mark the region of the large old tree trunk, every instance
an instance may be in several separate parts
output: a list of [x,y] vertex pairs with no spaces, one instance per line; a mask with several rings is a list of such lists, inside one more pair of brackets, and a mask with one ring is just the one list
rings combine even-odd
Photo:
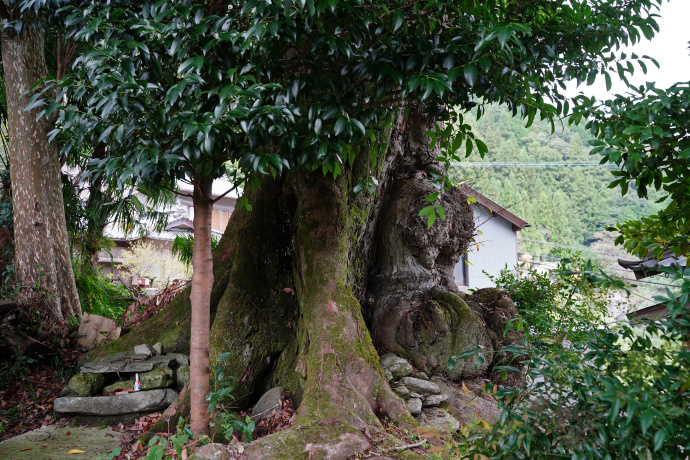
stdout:
[[82,314],[71,265],[61,186],[59,159],[56,145],[48,143],[49,122],[44,118],[36,120],[37,109],[25,111],[29,97],[27,93],[36,82],[48,75],[44,55],[44,36],[41,30],[26,24],[21,33],[17,36],[12,28],[4,29],[1,36],[2,53],[8,111],[8,124],[14,221],[16,274],[20,287],[18,301],[24,305],[39,300],[46,303],[57,321],[62,322],[68,317]]
[[[379,354],[390,352],[400,355],[428,374],[444,374],[455,380],[476,376],[493,363],[489,353],[483,368],[460,364],[449,372],[445,364],[450,356],[480,344],[490,351],[500,345],[500,336],[511,306],[497,291],[480,296],[461,296],[452,279],[452,270],[474,235],[472,211],[463,194],[456,190],[441,194],[447,218],[429,229],[417,214],[434,188],[429,171],[442,169],[425,133],[431,125],[420,108],[410,108],[408,118],[400,116],[387,135],[391,140],[371,172],[368,155],[362,155],[335,180],[322,174],[297,172],[275,179],[265,177],[259,190],[248,195],[253,211],[236,210],[214,255],[216,281],[212,303],[211,359],[229,351],[233,355],[224,362],[226,374],[239,378],[234,393],[238,407],[252,405],[266,390],[277,385],[291,391],[300,410],[292,428],[257,440],[245,451],[248,458],[347,458],[370,447],[374,440],[391,442],[379,422],[384,416],[404,427],[416,424],[403,401],[392,392],[379,363]],[[158,319],[152,319],[147,332],[111,345],[107,351],[116,351],[138,342],[156,339]],[[353,188],[367,173],[376,175],[382,185],[376,195],[353,193]],[[174,304],[165,322],[177,317],[181,334],[188,337],[189,328],[181,299]],[[170,345],[180,347],[181,343],[166,335]]]

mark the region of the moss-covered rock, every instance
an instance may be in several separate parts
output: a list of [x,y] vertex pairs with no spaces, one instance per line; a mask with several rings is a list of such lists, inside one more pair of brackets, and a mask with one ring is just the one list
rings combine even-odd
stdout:
[[102,374],[88,373],[81,372],[73,376],[68,383],[68,388],[81,397],[85,397],[92,396],[98,393],[105,383],[105,378]]
[[174,382],[174,373],[172,369],[168,367],[161,367],[149,372],[139,374],[140,380],[140,386],[141,390],[148,390],[162,388],[166,388],[172,386]]
[[110,393],[121,390],[130,390],[134,388],[134,380],[127,380],[125,381],[119,381],[105,387],[104,386],[103,393]]

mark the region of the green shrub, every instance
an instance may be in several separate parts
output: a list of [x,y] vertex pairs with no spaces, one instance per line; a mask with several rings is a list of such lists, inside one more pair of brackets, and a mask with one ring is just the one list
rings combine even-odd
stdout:
[[125,310],[132,301],[116,299],[127,299],[131,297],[130,293],[122,286],[107,279],[99,268],[93,268],[87,264],[77,263],[73,263],[76,284],[82,309],[86,313],[94,314],[106,317],[116,321],[121,322]]
[[596,277],[604,274],[599,267],[588,260],[584,260],[579,252],[567,251],[558,251],[557,255],[562,256],[556,268],[545,273],[540,273],[527,264],[519,264],[514,271],[503,270],[499,277],[489,276],[499,289],[507,291],[516,306],[520,316],[515,327],[525,327],[525,331],[532,339],[543,338],[574,340],[585,337],[581,334],[595,324],[602,323],[608,312],[609,299],[614,287],[623,287],[622,280]]
[[[550,340],[545,336],[526,336],[521,352],[529,356],[527,363],[528,380],[525,388],[499,388],[495,394],[502,410],[498,422],[489,430],[460,440],[456,453],[459,457],[493,459],[686,459],[690,448],[690,409],[690,352],[686,347],[677,345],[690,339],[690,312],[684,307],[690,298],[690,268],[684,271],[668,269],[669,274],[677,281],[681,281],[681,292],[678,297],[669,292],[656,300],[666,303],[670,315],[666,318],[637,325],[626,322],[612,323],[594,323],[576,315],[557,319],[555,323],[570,322],[569,328],[578,331],[577,340]],[[589,278],[593,286],[607,284],[610,280],[598,279],[586,273],[574,273]]]

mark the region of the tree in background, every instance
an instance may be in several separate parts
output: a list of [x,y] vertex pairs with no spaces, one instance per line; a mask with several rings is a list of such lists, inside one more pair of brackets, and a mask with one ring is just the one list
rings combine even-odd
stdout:
[[62,325],[68,317],[80,315],[81,310],[70,259],[61,185],[59,155],[57,145],[48,143],[48,134],[53,126],[47,118],[36,118],[40,110],[34,107],[29,110],[25,110],[29,104],[29,91],[39,82],[48,76],[44,52],[44,31],[29,25],[36,17],[33,12],[21,9],[19,2],[6,3],[0,1],[0,13],[2,60],[10,157],[13,210],[14,209],[15,275],[19,286],[18,301],[23,304],[31,304],[38,291],[47,295],[43,297],[47,308],[46,312]]
[[665,204],[665,208],[652,215],[619,223],[610,229],[620,232],[615,244],[622,244],[629,253],[645,258],[650,252],[658,258],[669,249],[677,256],[690,254],[690,124],[690,83],[678,83],[667,89],[656,88],[653,82],[639,88],[631,87],[631,92],[600,104],[589,101],[589,115],[594,119],[588,124],[597,139],[591,142],[594,147],[591,153],[602,155],[602,161],[618,165],[621,170],[611,172],[616,178],[610,185],[620,187],[623,196],[632,188],[640,198],[648,198],[655,190],[662,195],[658,201]]
[[[88,5],[60,10],[67,24],[75,25],[74,37],[98,45],[81,58],[74,74],[61,83],[70,96],[67,108],[48,103],[45,115],[60,109],[60,121],[80,139],[107,141],[114,150],[98,166],[120,185],[142,185],[156,190],[173,187],[173,179],[189,179],[194,185],[195,222],[194,275],[192,290],[192,365],[201,367],[192,382],[192,427],[196,434],[204,432],[203,381],[208,382],[208,357],[204,342],[212,313],[211,352],[215,357],[232,350],[224,374],[242,376],[236,391],[258,397],[266,383],[290,389],[301,404],[295,428],[263,438],[247,451],[253,458],[279,451],[293,457],[309,449],[324,457],[327,446],[337,446],[343,458],[370,445],[363,432],[381,427],[378,417],[385,416],[406,426],[413,423],[403,403],[392,393],[377,361],[378,352],[397,352],[428,373],[444,371],[447,354],[480,342],[490,348],[501,346],[502,324],[484,326],[491,306],[468,306],[456,293],[451,269],[473,236],[471,212],[463,197],[444,179],[445,167],[463,151],[487,151],[452,106],[462,112],[479,101],[502,103],[532,123],[537,115],[549,119],[570,111],[558,86],[568,79],[593,80],[618,58],[611,51],[653,28],[652,1],[574,2],[565,6],[549,1],[521,4],[494,2],[361,3],[296,1],[292,2],[250,1],[228,10],[217,2],[199,5],[189,2]],[[209,234],[210,184],[226,160],[235,160],[247,176],[243,207],[234,213],[214,256],[212,276]],[[183,344],[189,337],[188,307],[181,301],[154,321],[169,321],[182,312],[175,338],[166,332],[167,345]],[[492,362],[479,369],[459,365],[453,378],[481,375]],[[452,120],[461,128],[455,136],[435,125],[437,120]],[[126,337],[111,347],[128,346]]]

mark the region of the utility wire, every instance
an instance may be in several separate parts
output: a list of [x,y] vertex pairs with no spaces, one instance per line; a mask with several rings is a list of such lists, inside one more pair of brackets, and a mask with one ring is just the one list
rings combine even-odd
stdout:
[[508,167],[542,168],[551,167],[584,167],[608,169],[618,169],[617,165],[609,164],[600,164],[599,162],[591,161],[580,161],[578,162],[453,162],[450,164],[454,167],[478,167],[485,168]]
[[594,253],[619,257],[619,254],[612,253],[608,252],[599,251],[583,247],[570,246],[553,243],[542,241],[524,238],[518,238],[518,241],[523,241],[552,246],[561,248],[593,253]]

